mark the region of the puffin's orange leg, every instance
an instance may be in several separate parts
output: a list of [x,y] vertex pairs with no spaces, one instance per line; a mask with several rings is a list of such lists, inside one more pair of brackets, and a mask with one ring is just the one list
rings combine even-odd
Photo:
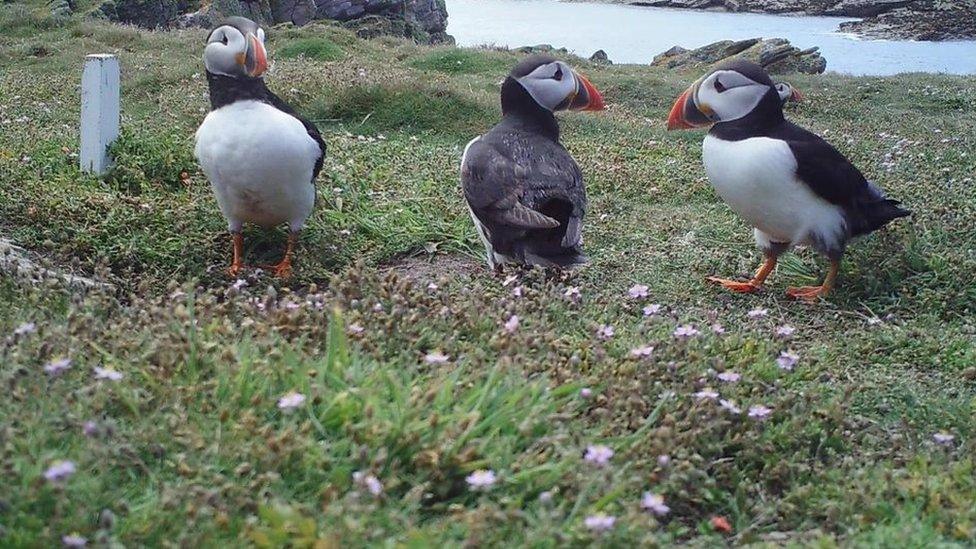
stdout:
[[752,279],[748,281],[739,281],[724,279],[717,277],[707,277],[708,281],[718,284],[731,291],[739,293],[752,293],[758,291],[769,275],[775,268],[777,261],[777,257],[770,254],[759,268]]
[[244,267],[242,262],[243,250],[243,236],[241,232],[232,232],[233,256],[232,263],[227,271],[231,277],[236,277]]
[[274,276],[281,278],[290,278],[292,274],[291,256],[292,256],[297,242],[298,232],[289,232],[286,250],[284,257],[280,263],[272,267],[274,272]]
[[804,287],[790,287],[787,291],[787,296],[797,299],[801,299],[811,303],[816,301],[820,297],[827,295],[834,287],[840,264],[840,260],[831,260],[829,271],[822,285],[818,286]]

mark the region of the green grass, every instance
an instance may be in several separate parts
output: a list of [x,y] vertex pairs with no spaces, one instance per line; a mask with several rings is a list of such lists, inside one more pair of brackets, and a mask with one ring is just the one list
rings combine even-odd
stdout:
[[310,59],[321,61],[336,61],[342,59],[345,54],[341,47],[326,38],[305,38],[291,41],[283,45],[279,51],[279,55],[284,58],[293,58],[301,56]]
[[[519,56],[506,52],[424,47],[395,40],[361,41],[348,31],[329,25],[269,30],[270,87],[318,123],[329,146],[315,211],[303,233],[294,280],[286,284],[250,272],[242,286],[224,277],[231,248],[208,183],[192,161],[192,138],[209,105],[199,54],[205,31],[149,32],[83,20],[51,21],[37,5],[4,4],[0,11],[0,231],[49,268],[106,279],[117,291],[80,293],[49,281],[0,276],[0,546],[51,547],[73,531],[99,545],[154,546],[556,546],[731,545],[835,547],[967,546],[976,534],[976,484],[973,473],[976,395],[974,174],[976,170],[976,78],[926,75],[875,78],[787,76],[809,99],[789,108],[788,117],[824,135],[915,215],[851,245],[836,294],[815,307],[786,300],[785,287],[818,280],[824,262],[807,250],[786,256],[763,294],[732,296],[704,284],[705,275],[746,275],[759,261],[749,230],[709,188],[701,164],[701,132],[666,133],[663,120],[673,99],[696,76],[631,65],[602,67],[571,58],[606,95],[608,112],[562,116],[563,140],[585,172],[590,203],[585,232],[590,265],[565,278],[528,271],[509,284],[489,273],[458,188],[457,166],[465,143],[498,119],[498,82]],[[117,167],[105,182],[81,174],[77,167],[78,84],[83,53],[117,52],[123,65],[123,136],[113,148]],[[285,233],[247,229],[246,258],[254,265],[278,260]],[[733,415],[692,395],[709,387],[744,409],[761,404],[774,410],[764,422]],[[44,481],[43,471],[62,458],[76,462],[77,472],[62,485]],[[486,493],[470,490],[464,478],[478,469],[493,469],[499,481]],[[655,518],[638,505],[645,490],[662,494],[672,512]],[[582,458],[591,443],[614,449],[609,467],[597,468]],[[601,535],[587,530],[584,519],[598,512],[617,516],[615,528]],[[295,390],[307,399],[293,414],[278,409],[277,400]],[[45,363],[70,357],[73,366],[57,378],[43,372]],[[787,349],[801,357],[794,371],[780,370],[775,359]],[[352,474],[358,470],[383,484],[379,498]],[[686,323],[704,332],[686,342],[671,335]],[[95,366],[122,372],[118,382],[94,379]],[[732,534],[717,533],[709,522],[718,515],[731,522]],[[650,297],[631,300],[628,287],[647,284]],[[645,317],[640,309],[651,302],[663,305],[660,315]],[[634,359],[632,348],[654,345],[650,358]],[[723,384],[714,376],[730,369],[743,378]],[[12,335],[23,322],[36,322],[37,333]],[[785,323],[797,330],[788,340],[773,333]],[[940,431],[956,436],[948,447],[932,440]],[[605,323],[616,328],[612,339],[596,337]],[[502,326],[515,314],[520,324],[512,334]],[[565,296],[578,287],[579,303]]]

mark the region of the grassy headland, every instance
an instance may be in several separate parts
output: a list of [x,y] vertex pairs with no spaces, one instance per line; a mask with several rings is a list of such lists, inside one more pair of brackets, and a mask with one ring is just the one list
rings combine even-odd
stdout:
[[[730,296],[702,282],[705,276],[747,274],[759,261],[748,230],[710,190],[701,167],[699,133],[667,134],[662,122],[674,97],[697,76],[637,66],[598,66],[574,59],[612,105],[605,114],[563,116],[564,142],[583,167],[591,200],[585,232],[591,264],[566,280],[528,272],[507,285],[487,272],[458,187],[456,169],[464,143],[497,121],[497,84],[517,58],[510,52],[421,47],[395,40],[364,41],[329,25],[269,31],[270,86],[317,122],[330,145],[317,200],[288,289],[262,276],[234,285],[224,277],[230,246],[211,191],[192,159],[192,138],[209,105],[200,58],[204,31],[151,32],[73,19],[52,20],[18,3],[0,8],[0,232],[51,266],[107,279],[118,293],[83,295],[5,275],[0,281],[0,512],[0,545],[51,546],[67,534],[128,545],[261,546],[461,545],[510,546],[760,543],[824,547],[964,545],[976,535],[976,389],[976,185],[976,78],[923,75],[872,78],[788,76],[809,98],[788,116],[830,139],[875,181],[914,210],[914,216],[851,246],[837,292],[817,307],[788,301],[782,294],[788,284],[811,283],[823,268],[809,251],[787,257],[761,296]],[[82,175],[76,167],[78,94],[83,55],[116,52],[123,63],[124,134],[114,152],[119,166],[106,182]],[[249,260],[267,263],[280,255],[284,233],[246,232]],[[497,473],[490,491],[473,491],[464,479],[479,468]],[[671,512],[658,517],[639,506],[644,491],[662,495]],[[616,453],[603,468],[583,458],[588,445],[607,445]],[[78,470],[60,483],[43,475],[58,460],[71,460]],[[293,390],[308,398],[293,414],[280,411],[276,401]],[[737,415],[695,392],[712,388],[744,411]],[[588,529],[584,518],[601,514],[618,517],[610,531]],[[376,476],[383,493],[376,497],[354,471]],[[702,334],[685,340],[672,336],[677,326],[691,324]],[[72,367],[54,377],[43,366],[67,358]],[[776,364],[784,350],[799,357],[793,371]],[[94,367],[120,372],[121,380],[95,379]],[[763,420],[744,412],[761,404],[773,412]],[[711,518],[726,517],[732,532],[716,531]],[[646,284],[648,297],[631,298],[628,288]],[[37,324],[34,333],[12,334],[27,321]],[[654,346],[648,357],[633,357],[632,349]],[[741,374],[738,382],[722,382],[720,372]],[[934,441],[936,432],[955,436],[948,444]]]

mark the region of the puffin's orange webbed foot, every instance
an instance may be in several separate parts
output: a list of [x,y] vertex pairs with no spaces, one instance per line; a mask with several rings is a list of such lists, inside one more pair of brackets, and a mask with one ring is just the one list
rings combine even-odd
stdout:
[[830,289],[824,286],[808,286],[804,287],[791,287],[787,289],[786,295],[790,298],[802,300],[812,303],[816,302],[819,298],[828,294]]
[[282,262],[278,264],[271,267],[274,276],[278,278],[287,279],[291,277],[293,273],[292,264],[291,266],[290,258],[286,258]]
[[754,293],[760,290],[761,286],[752,281],[738,281],[720,278],[718,277],[709,277],[705,280],[720,285],[730,291],[738,293]]

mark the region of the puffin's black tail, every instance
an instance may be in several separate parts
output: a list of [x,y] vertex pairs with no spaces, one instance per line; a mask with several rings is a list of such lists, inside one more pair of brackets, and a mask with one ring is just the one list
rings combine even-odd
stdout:
[[[556,228],[531,230],[518,242],[519,251],[525,263],[546,267],[570,268],[587,263],[587,259],[583,254],[579,240],[580,220],[573,217],[573,209],[571,204],[563,200],[553,199],[539,207],[539,211],[547,216],[559,221],[560,225]],[[567,247],[567,230],[574,232],[575,242]]]
[[869,182],[866,194],[855,201],[853,215],[849,216],[849,226],[852,236],[863,235],[879,229],[894,219],[910,216],[912,212],[900,206],[900,201],[887,198],[879,188]]

